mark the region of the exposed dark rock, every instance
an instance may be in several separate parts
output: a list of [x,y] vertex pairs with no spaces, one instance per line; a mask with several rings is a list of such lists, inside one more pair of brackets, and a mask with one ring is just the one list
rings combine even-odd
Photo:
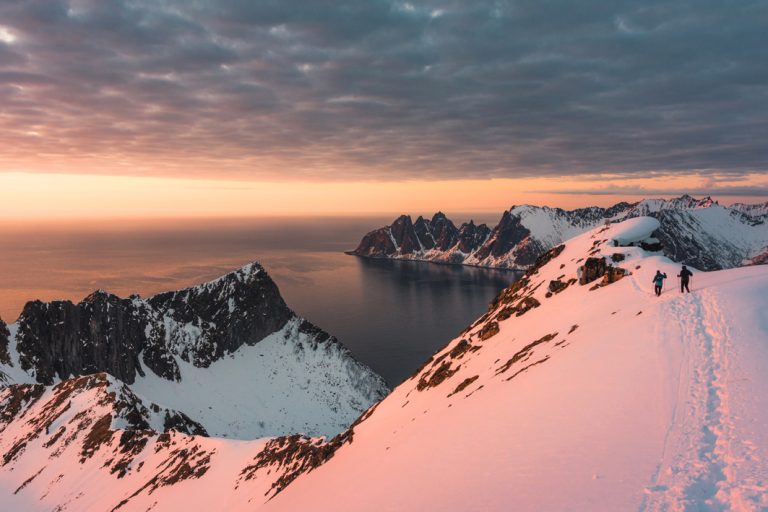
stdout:
[[662,251],[664,246],[660,241],[656,240],[647,240],[639,242],[639,246],[645,251],[652,252],[657,252]]
[[479,337],[482,342],[494,336],[499,333],[500,329],[497,321],[493,321],[488,323],[479,331]]
[[496,374],[498,375],[507,371],[516,363],[527,360],[532,354],[534,348],[541,344],[546,343],[554,339],[558,333],[554,333],[548,334],[530,343],[514,354],[509,360],[496,370]]
[[615,282],[623,278],[627,274],[626,270],[622,268],[609,265],[603,277],[601,284],[604,286]]
[[452,221],[445,216],[441,211],[433,215],[431,222],[431,227],[435,242],[436,248],[442,251],[446,251],[455,245],[459,234],[458,230]]
[[472,346],[466,339],[462,339],[449,353],[450,357],[453,359],[461,358]]
[[246,481],[255,478],[258,471],[263,468],[271,468],[284,473],[273,483],[270,489],[266,494],[276,495],[284,489],[301,474],[308,472],[322,464],[332,457],[338,447],[334,442],[324,443],[319,440],[305,438],[298,434],[290,436],[277,438],[269,441],[261,452],[256,456],[254,464],[248,466],[241,471],[241,478]]
[[[212,362],[221,358],[224,354],[233,352],[243,345],[253,345],[272,333],[280,330],[293,315],[283,300],[275,283],[261,266],[254,263],[248,267],[229,274],[212,282],[175,292],[165,292],[147,300],[161,315],[174,320],[181,326],[190,325],[203,331],[195,344],[184,343],[177,355],[199,367],[207,367]],[[166,334],[179,345],[183,343],[185,333],[181,330]]]
[[474,252],[486,241],[491,230],[484,224],[476,225],[471,221],[458,228],[441,212],[437,212],[430,221],[420,216],[413,223],[409,216],[400,216],[391,225],[370,232],[363,238],[357,248],[349,253],[360,256],[377,258],[396,257],[414,258],[419,259],[425,252],[435,250],[438,254],[454,251],[454,255],[439,260],[444,263],[462,263],[466,255]]
[[84,463],[88,459],[92,457],[95,452],[104,444],[109,443],[115,432],[110,428],[112,419],[111,414],[106,414],[97,420],[90,431],[86,436],[82,447],[80,463]]
[[414,231],[424,250],[430,250],[435,247],[436,243],[431,231],[431,224],[420,215],[414,225]]
[[384,258],[392,255],[396,253],[397,249],[393,242],[390,234],[389,227],[385,227],[370,232],[365,235],[356,249],[350,253],[355,255],[376,258]]
[[625,259],[625,255],[621,253],[613,253],[611,256],[611,260],[614,262],[619,262],[624,260]]
[[551,280],[548,286],[549,292],[556,294],[562,291],[568,287],[568,282],[563,282],[559,280]]
[[539,269],[557,257],[563,252],[565,248],[565,244],[560,244],[539,255],[534,263],[526,272],[526,276],[531,276],[537,273]]
[[517,303],[516,304],[504,307],[497,315],[496,319],[500,321],[505,320],[513,315],[520,317],[532,309],[540,306],[540,302],[532,296],[526,296]]
[[457,386],[452,393],[447,396],[449,397],[458,393],[465,389],[480,377],[476,375],[465,379],[459,384]]
[[513,373],[512,375],[505,379],[505,381],[509,381],[515,378],[521,374],[527,371],[532,367],[543,363],[550,359],[549,354],[543,358],[527,365]]
[[579,284],[584,285],[589,283],[601,277],[606,273],[607,265],[604,258],[593,258],[591,257],[586,259],[583,266],[580,267],[580,271]]
[[32,405],[42,396],[45,391],[45,387],[38,384],[31,385],[25,384],[20,384],[0,388],[0,433],[10,421],[11,421],[24,409]]
[[399,249],[401,254],[411,254],[421,249],[421,247],[410,216],[403,215],[396,219],[390,228],[392,236]]
[[9,351],[9,339],[10,333],[4,321],[0,317],[0,364],[10,365],[11,361]]
[[[142,486],[111,510],[118,510],[130,502],[130,500],[145,491],[150,494],[163,487],[174,485],[182,481],[201,478],[210,469],[213,451],[207,451],[190,439],[184,448],[172,450],[166,460],[158,466],[162,468],[160,472],[156,474]],[[163,442],[158,438],[158,446]]]
[[[487,242],[477,252],[475,256],[479,260],[483,260],[489,257],[499,257],[504,255],[511,251],[516,245],[529,236],[530,232],[526,227],[522,225],[520,217],[512,214],[508,211],[505,211],[498,225],[493,229]],[[529,255],[531,259],[530,263],[536,260],[532,253]]]
[[[294,314],[285,304],[274,282],[258,264],[252,264],[212,282],[178,291],[159,294],[145,301],[136,298],[124,299],[102,291],[95,292],[76,305],[69,301],[39,302],[28,302],[19,319],[17,341],[22,369],[33,374],[38,382],[51,385],[56,377],[61,379],[104,371],[127,383],[133,383],[140,372],[139,357],[144,365],[158,375],[169,380],[178,380],[180,376],[173,354],[199,367],[205,367],[245,344],[252,345],[282,328]],[[300,328],[307,333],[316,329],[306,321]],[[331,337],[318,330],[318,342]],[[0,358],[3,345],[0,338]]]
[[459,230],[458,237],[458,249],[464,254],[470,254],[473,252],[485,242],[491,233],[491,229],[484,224],[479,225],[475,225],[473,221],[469,221],[471,222],[463,224]]
[[437,386],[457,372],[459,368],[458,366],[453,368],[450,362],[444,361],[435,371],[430,374],[426,374],[422,376],[417,385],[417,390],[422,391],[429,388]]
[[[161,345],[161,340],[147,338],[147,326],[154,320],[146,305],[99,291],[92,294],[76,305],[69,301],[56,301],[49,303],[34,301],[27,303],[19,317],[17,343],[22,370],[33,372],[37,381],[43,384],[52,384],[55,377],[66,379],[73,376],[105,371],[130,384],[134,381],[138,365],[138,356],[142,348],[149,345]],[[147,365],[152,367],[152,361],[147,361]]]

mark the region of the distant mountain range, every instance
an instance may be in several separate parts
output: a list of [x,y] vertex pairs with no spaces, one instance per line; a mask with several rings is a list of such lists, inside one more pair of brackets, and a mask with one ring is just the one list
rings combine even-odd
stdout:
[[356,249],[348,253],[362,257],[412,260],[507,269],[524,270],[531,266],[541,254],[565,240],[602,224],[643,216],[650,216],[659,220],[661,226],[653,235],[659,240],[664,254],[674,260],[706,271],[767,262],[768,255],[768,204],[735,204],[727,208],[708,197],[698,199],[684,195],[673,199],[647,199],[634,203],[622,202],[608,208],[590,207],[572,210],[526,205],[516,206],[504,212],[498,224],[492,228],[471,221],[457,226],[440,211],[429,220],[419,216],[414,223],[410,216],[402,215],[390,225],[372,231],[365,235]]

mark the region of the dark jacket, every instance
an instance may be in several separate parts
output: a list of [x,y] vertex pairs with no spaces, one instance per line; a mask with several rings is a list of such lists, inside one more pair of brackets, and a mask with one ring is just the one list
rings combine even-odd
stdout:
[[678,274],[678,278],[679,276],[683,282],[688,282],[690,277],[692,276],[692,272],[690,272],[687,268],[681,270],[680,274]]

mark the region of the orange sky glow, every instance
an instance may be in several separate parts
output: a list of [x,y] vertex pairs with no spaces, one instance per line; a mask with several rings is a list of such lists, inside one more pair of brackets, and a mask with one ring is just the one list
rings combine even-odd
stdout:
[[[571,208],[592,205],[606,206],[621,201],[653,196],[670,196],[689,191],[696,196],[711,184],[711,179],[693,175],[630,179],[613,176],[589,176],[577,178],[543,178],[451,180],[437,181],[341,181],[321,182],[299,181],[241,181],[206,179],[0,172],[0,217],[6,220],[39,219],[190,217],[302,215],[394,214],[399,213],[430,214],[438,210],[449,212],[499,212],[513,205],[526,203]],[[738,181],[741,188],[748,186],[765,187],[768,181],[764,175],[755,174]],[[765,198],[714,194],[723,202],[757,202]]]

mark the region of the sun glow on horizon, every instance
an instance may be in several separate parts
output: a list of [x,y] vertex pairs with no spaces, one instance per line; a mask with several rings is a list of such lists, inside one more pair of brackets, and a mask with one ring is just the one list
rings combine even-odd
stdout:
[[[440,210],[451,212],[500,212],[516,204],[531,204],[570,208],[593,205],[604,206],[644,196],[676,195],[689,189],[693,195],[704,193],[702,180],[694,175],[651,179],[561,178],[479,179],[430,181],[311,182],[307,181],[242,181],[176,178],[6,172],[0,174],[0,216],[5,219],[63,219],[124,217],[128,218],[175,217],[347,215],[408,213],[423,214]],[[733,201],[756,202],[765,199],[751,194],[719,194],[715,196]],[[756,175],[742,183],[741,190],[747,186],[766,187],[764,176]]]

